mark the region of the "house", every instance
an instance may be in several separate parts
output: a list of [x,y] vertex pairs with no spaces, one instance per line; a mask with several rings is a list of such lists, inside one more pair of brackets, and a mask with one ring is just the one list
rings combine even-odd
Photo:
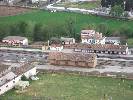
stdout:
[[2,42],[9,45],[14,45],[27,46],[28,44],[28,39],[26,37],[16,36],[8,36],[4,38],[3,38]]
[[76,44],[71,45],[68,47],[65,48],[70,48],[74,50],[75,52],[79,52],[94,53],[108,54],[112,54],[125,55],[129,53],[128,48],[128,46],[126,45],[120,45],[106,44],[81,44],[83,43],[79,44],[78,43]]
[[118,45],[122,42],[120,42],[120,37],[106,37],[105,42],[107,44],[111,44]]
[[75,43],[75,39],[73,38],[69,38],[61,37],[62,44],[65,45],[70,44],[74,44]]
[[55,51],[59,51],[63,50],[63,45],[59,44],[51,44],[49,47],[50,50]]
[[52,39],[51,40],[49,44],[48,42],[49,48],[50,50],[55,51],[59,51],[63,50],[63,46],[61,41],[59,39],[55,38],[54,38]]
[[10,71],[6,72],[8,71],[5,72],[3,71],[5,70],[4,66],[0,66],[0,69],[3,69],[1,71],[5,73],[3,73],[1,74],[0,81],[0,95],[6,92],[16,86],[21,79],[22,76],[24,75],[28,78],[34,75],[36,75],[36,68],[37,67],[33,66],[33,64],[27,63],[19,67],[11,67],[10,65]]
[[97,32],[94,30],[82,30],[81,33],[81,39],[82,43],[93,44],[105,44],[105,37],[102,36],[102,33]]
[[96,54],[92,54],[82,53],[70,53],[56,52],[52,52],[50,53],[49,54],[49,63],[53,65],[65,66],[69,66],[84,67],[95,67],[97,63],[96,56]]

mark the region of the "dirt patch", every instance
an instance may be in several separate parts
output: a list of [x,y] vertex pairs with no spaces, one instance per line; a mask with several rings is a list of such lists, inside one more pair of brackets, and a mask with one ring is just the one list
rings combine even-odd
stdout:
[[20,7],[8,6],[1,6],[0,4],[0,16],[11,16],[20,14],[31,11],[32,9]]

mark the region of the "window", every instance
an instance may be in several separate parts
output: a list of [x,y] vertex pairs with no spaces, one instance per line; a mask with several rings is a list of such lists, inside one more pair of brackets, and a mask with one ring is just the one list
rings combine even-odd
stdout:
[[8,87],[8,86],[9,85],[5,86]]

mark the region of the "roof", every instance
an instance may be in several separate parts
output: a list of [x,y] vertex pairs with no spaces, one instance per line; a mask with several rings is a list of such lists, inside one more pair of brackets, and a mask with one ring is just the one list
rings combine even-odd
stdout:
[[120,37],[106,37],[106,40],[116,40],[120,41]]
[[86,44],[79,43],[71,45],[70,49],[71,48],[76,49],[84,49],[93,50],[97,50],[110,51],[126,51],[127,47],[126,45],[120,45],[106,44]]
[[10,67],[7,65],[0,64],[0,73],[8,69]]
[[73,38],[69,38],[61,37],[61,40],[64,41],[73,41],[75,39]]
[[94,30],[82,30],[81,33],[81,38],[84,39],[103,39],[102,34],[102,33],[97,32]]
[[28,39],[26,37],[16,36],[8,36],[2,39],[5,40],[21,40]]
[[0,86],[1,86],[11,80],[15,77],[17,76],[12,72],[9,72],[5,74],[1,77],[0,78]]
[[56,52],[53,52],[49,53],[49,60],[63,60],[76,61],[84,61],[88,62],[92,61],[96,58],[96,54],[92,54],[82,53],[70,53]]
[[35,67],[35,65],[34,67],[31,63],[27,63],[19,67],[16,67],[12,68],[12,71],[17,75],[19,75],[26,72]]
[[95,30],[81,30],[81,33],[91,33],[95,32]]

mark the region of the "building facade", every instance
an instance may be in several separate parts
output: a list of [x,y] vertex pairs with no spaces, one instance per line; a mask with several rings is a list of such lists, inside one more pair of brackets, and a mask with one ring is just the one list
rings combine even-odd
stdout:
[[127,45],[120,45],[106,44],[73,44],[75,45],[71,45],[68,47],[65,48],[70,48],[74,50],[76,52],[92,53],[110,54],[125,55],[129,54],[128,47]]
[[2,74],[2,76],[0,78],[0,95],[6,92],[16,86],[19,81],[20,81],[22,76],[24,75],[28,78],[31,76],[36,75],[36,67],[30,64],[25,64],[21,66],[16,68],[16,67],[11,68],[11,70],[7,73]]
[[94,30],[82,30],[81,33],[81,39],[82,43],[93,44],[105,44],[105,37],[102,36],[102,33],[97,32]]
[[61,37],[61,40],[63,45],[74,44],[75,43],[75,39],[73,38],[69,38]]
[[84,67],[96,67],[97,62],[96,55],[97,54],[93,54],[79,53],[67,53],[57,52],[59,53],[55,52],[51,52],[53,53],[49,53],[49,63],[53,65],[65,66],[69,66]]

